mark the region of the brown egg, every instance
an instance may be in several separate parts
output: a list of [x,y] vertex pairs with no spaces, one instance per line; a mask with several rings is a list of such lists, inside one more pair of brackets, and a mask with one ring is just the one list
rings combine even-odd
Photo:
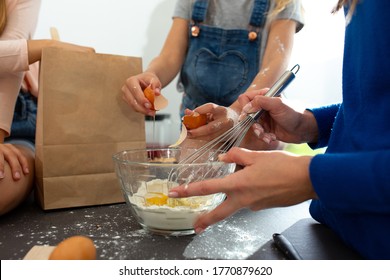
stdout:
[[93,242],[90,238],[83,236],[73,236],[66,239],[59,243],[49,256],[49,260],[96,260],[96,250],[95,246]]

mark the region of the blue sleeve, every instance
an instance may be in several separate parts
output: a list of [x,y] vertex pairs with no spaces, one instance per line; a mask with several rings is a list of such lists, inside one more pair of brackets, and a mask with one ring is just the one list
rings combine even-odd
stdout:
[[319,133],[318,143],[309,143],[309,146],[313,149],[322,148],[327,146],[328,144],[335,118],[340,108],[341,104],[335,104],[331,105],[318,108],[312,109],[307,109],[312,112],[317,122]]
[[310,177],[313,186],[317,194],[321,201],[327,208],[342,212],[357,213],[386,213],[390,214],[390,150],[380,150],[378,151],[373,151],[349,153],[328,153],[317,155],[313,158],[310,164]]

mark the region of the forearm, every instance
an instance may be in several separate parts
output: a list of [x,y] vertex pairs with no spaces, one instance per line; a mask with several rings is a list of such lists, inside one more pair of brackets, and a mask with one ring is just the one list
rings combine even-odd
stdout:
[[180,66],[182,65],[182,60],[180,59],[168,59],[167,55],[162,54],[161,55],[153,59],[145,71],[145,72],[149,72],[155,74],[159,79],[163,87],[167,86],[176,76],[180,70]]
[[172,25],[169,33],[162,49],[159,55],[150,63],[145,72],[151,72],[155,74],[160,80],[163,87],[170,83],[175,77],[179,72],[184,62],[187,50],[188,44],[188,21],[180,18],[175,18]]
[[276,20],[271,26],[266,46],[259,71],[249,88],[250,90],[257,89],[267,88],[271,87],[286,70],[289,64],[290,59],[293,47],[296,24],[294,21],[288,20]]
[[46,47],[51,47],[56,45],[56,41],[52,40],[28,40],[27,42],[28,48],[28,52],[29,64],[35,63],[35,62],[40,60],[41,59],[42,49]]
[[35,62],[40,60],[41,58],[42,50],[43,48],[52,47],[56,47],[60,48],[74,51],[87,52],[93,53],[96,51],[92,48],[73,44],[59,41],[55,40],[29,40],[28,42],[27,40],[28,46],[29,65],[30,64],[35,63]]
[[[292,50],[296,25],[292,20],[278,20],[272,24],[267,42],[265,51],[259,71],[246,91],[258,90],[271,87],[287,69],[291,55]],[[229,107],[238,113],[241,113],[242,108],[239,102],[236,101]]]

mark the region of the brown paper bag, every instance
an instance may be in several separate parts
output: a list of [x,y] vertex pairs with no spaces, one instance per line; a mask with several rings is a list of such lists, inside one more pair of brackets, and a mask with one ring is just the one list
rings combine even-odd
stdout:
[[124,82],[129,76],[140,73],[142,67],[140,58],[103,54],[84,53],[50,48],[43,51],[40,69],[36,140],[36,179],[37,183],[36,194],[42,208],[47,210],[52,209],[116,203],[124,201],[120,188],[115,175],[112,155],[121,150],[145,147],[145,127],[144,116],[131,110],[121,98],[121,88]]

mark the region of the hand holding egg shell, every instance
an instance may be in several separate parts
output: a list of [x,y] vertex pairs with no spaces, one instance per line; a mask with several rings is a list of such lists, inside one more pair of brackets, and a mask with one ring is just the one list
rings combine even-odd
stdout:
[[207,115],[205,114],[200,114],[194,111],[193,113],[189,115],[185,115],[182,119],[182,126],[181,133],[178,140],[173,144],[169,146],[172,147],[176,147],[180,145],[187,137],[187,130],[195,129],[202,126],[207,124]]
[[168,100],[162,95],[155,95],[155,93],[150,84],[149,86],[144,89],[144,91],[143,91],[145,96],[151,104],[152,105],[151,110],[159,111],[160,110],[164,109],[168,104]]

